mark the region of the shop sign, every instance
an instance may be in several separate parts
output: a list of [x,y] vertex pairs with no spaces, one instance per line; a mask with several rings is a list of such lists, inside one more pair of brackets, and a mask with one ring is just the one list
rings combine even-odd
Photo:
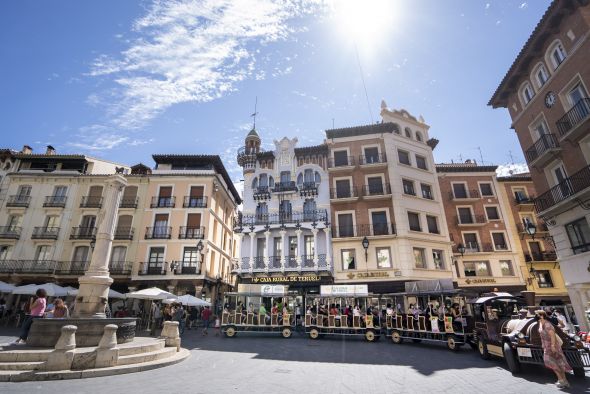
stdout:
[[289,283],[312,282],[317,282],[322,280],[322,277],[315,275],[307,275],[303,276],[285,276],[263,277],[256,277],[252,278],[252,283]]
[[479,284],[496,283],[496,279],[492,278],[483,278],[469,279],[469,278],[465,280],[466,285],[467,284]]
[[238,284],[238,292],[243,293],[254,294],[264,296],[271,296],[275,295],[282,296],[287,293],[287,286],[281,284],[277,285],[271,285],[249,284]]
[[355,277],[361,279],[381,278],[386,277],[390,277],[389,272],[385,271],[373,271],[371,272],[361,272],[354,274],[356,273],[350,273],[346,276],[350,279],[354,279]]
[[368,285],[364,284],[365,285],[322,285],[320,288],[320,294],[323,296],[368,296]]

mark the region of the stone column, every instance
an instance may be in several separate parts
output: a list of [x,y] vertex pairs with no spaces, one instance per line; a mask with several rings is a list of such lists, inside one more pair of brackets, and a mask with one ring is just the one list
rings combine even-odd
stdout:
[[283,272],[284,274],[286,262],[285,247],[286,234],[286,230],[282,229],[280,230],[281,240],[281,246],[282,244],[281,251],[281,256],[280,260],[281,266],[281,272]]
[[326,259],[327,269],[331,271],[331,264],[332,258],[331,251],[332,253],[331,246],[331,241],[330,243],[331,237],[331,228],[326,226],[323,230],[325,234],[326,252]]
[[269,252],[268,253],[269,248],[269,244],[271,232],[268,230],[264,232],[265,238],[264,258],[265,270],[266,268],[267,272],[270,265]]
[[[243,240],[244,234],[243,233],[239,233],[237,234],[238,238],[239,248],[240,252],[242,250]],[[240,274],[242,273],[242,257],[240,256],[238,260],[238,265],[237,269]],[[233,250],[229,253],[233,255]]]
[[103,206],[99,213],[97,220],[98,229],[95,246],[90,263],[84,275],[78,279],[80,285],[73,317],[80,318],[105,318],[105,306],[108,299],[108,291],[113,281],[109,274],[109,260],[111,252],[113,237],[118,215],[118,208],[123,189],[128,183],[123,176],[116,174],[109,177],[105,183],[103,195]]
[[314,263],[314,268],[317,272],[318,268],[319,259],[318,256],[318,246],[317,248],[318,242],[318,229],[316,228],[312,228],[312,232],[314,237],[314,255],[313,259]]
[[296,259],[298,268],[298,271],[301,272],[303,266],[302,251],[303,249],[304,251],[305,246],[302,240],[302,235],[303,231],[299,228],[296,230],[297,240],[297,255]]

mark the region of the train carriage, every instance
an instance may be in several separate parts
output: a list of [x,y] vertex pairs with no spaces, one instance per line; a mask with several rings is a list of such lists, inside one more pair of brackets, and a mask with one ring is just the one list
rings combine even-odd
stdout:
[[289,338],[295,329],[296,321],[295,311],[296,303],[296,295],[288,295],[288,287],[283,285],[239,285],[238,292],[225,294],[224,305],[221,322],[221,329],[226,337],[234,337],[238,332],[243,333],[247,332],[272,333],[280,334],[285,338]]
[[379,298],[368,293],[367,285],[327,285],[321,286],[319,295],[307,295],[305,299],[305,306],[306,312],[304,322],[305,333],[312,339],[316,339],[323,335],[336,336],[349,336],[364,337],[367,341],[372,342],[379,339],[381,335],[381,317],[379,307]]

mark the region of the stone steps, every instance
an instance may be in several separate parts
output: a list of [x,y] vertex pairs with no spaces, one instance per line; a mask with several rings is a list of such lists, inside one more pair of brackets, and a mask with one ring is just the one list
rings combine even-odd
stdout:
[[52,351],[52,349],[46,349],[32,350],[26,349],[18,350],[12,350],[0,351],[0,363],[17,362],[35,362],[46,361],[49,355]]
[[38,361],[34,362],[26,361],[28,362],[0,362],[0,371],[29,371],[38,370],[46,362],[42,361]]
[[124,365],[137,364],[149,362],[163,359],[171,357],[177,352],[176,348],[170,347],[166,348],[163,348],[153,351],[142,353],[127,355],[123,356],[119,356],[118,363],[117,365]]
[[140,341],[136,341],[139,343],[132,343],[120,345],[119,350],[119,356],[127,356],[136,354],[153,352],[165,348],[165,340],[161,339],[154,343],[143,343]]

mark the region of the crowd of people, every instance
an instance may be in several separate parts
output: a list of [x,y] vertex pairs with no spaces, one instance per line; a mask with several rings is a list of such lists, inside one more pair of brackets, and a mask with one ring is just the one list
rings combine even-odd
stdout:
[[163,304],[154,301],[151,306],[151,318],[150,333],[152,336],[156,335],[156,331],[162,327],[164,321],[177,321],[179,324],[179,333],[182,335],[187,330],[197,329],[198,326],[202,326],[202,335],[208,335],[208,330],[212,320],[215,326],[215,335],[220,335],[220,320],[218,316],[214,316],[211,308],[207,306],[203,307],[196,307],[192,306],[186,307],[179,303]]

